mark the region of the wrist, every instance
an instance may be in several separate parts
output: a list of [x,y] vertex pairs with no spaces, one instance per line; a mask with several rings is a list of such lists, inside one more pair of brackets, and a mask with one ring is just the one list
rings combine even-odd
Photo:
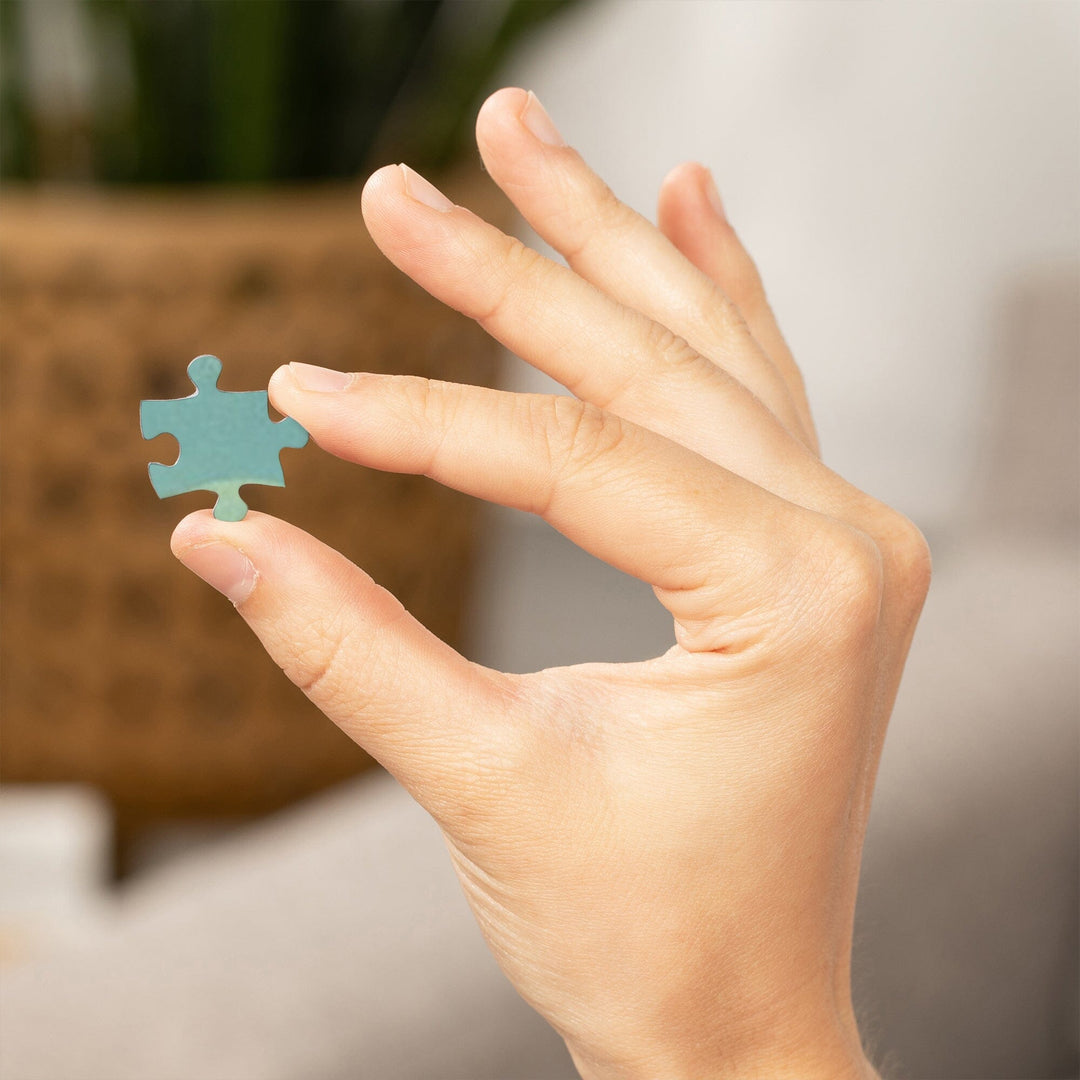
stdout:
[[571,1057],[582,1080],[881,1080],[880,1075],[861,1050],[856,1053],[837,1053],[829,1047],[806,1047],[800,1055],[781,1058],[768,1056],[751,1059],[739,1058],[708,1064],[696,1059],[693,1064],[676,1056],[651,1058],[634,1063],[618,1062],[599,1063],[587,1061],[571,1051]]
[[568,1042],[568,1049],[582,1080],[881,1080],[877,1071],[865,1055],[852,1012],[845,1010],[847,1015],[833,1023],[823,1022],[797,1036],[792,1030],[781,1031],[781,1023],[762,1024],[754,1036],[729,1032],[717,1039],[714,1029],[708,1037],[682,1032],[682,1037],[635,1046],[632,1055],[596,1057]]

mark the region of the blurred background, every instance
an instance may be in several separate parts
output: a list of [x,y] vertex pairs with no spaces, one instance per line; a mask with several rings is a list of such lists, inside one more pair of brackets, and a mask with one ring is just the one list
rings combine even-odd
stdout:
[[[0,358],[3,458],[0,738],[0,1075],[6,1080],[253,1080],[354,1077],[554,1080],[574,1075],[561,1043],[516,996],[485,951],[433,824],[278,673],[225,603],[176,565],[166,549],[172,524],[206,497],[154,498],[144,463],[174,457],[175,442],[138,438],[137,401],[188,393],[187,360],[209,350],[225,360],[224,389],[257,388],[285,360],[558,390],[403,278],[374,250],[358,214],[359,182],[374,166],[406,159],[480,214],[536,243],[482,171],[470,133],[484,93],[506,83],[534,88],[566,136],[628,202],[650,217],[664,173],[686,158],[709,164],[804,369],[828,464],[920,523],[935,550],[935,575],[884,755],[860,890],[855,961],[858,1006],[871,1049],[891,1077],[1020,1080],[1077,1077],[1080,738],[1077,407],[1080,394],[1080,4],[736,3],[683,0],[409,0],[0,0]],[[419,478],[366,473],[309,448],[282,455],[289,488],[253,491],[252,503],[319,534],[395,591],[426,624],[479,661],[521,671],[583,660],[641,659],[671,644],[672,626],[649,589],[586,557],[539,521],[483,507]]]

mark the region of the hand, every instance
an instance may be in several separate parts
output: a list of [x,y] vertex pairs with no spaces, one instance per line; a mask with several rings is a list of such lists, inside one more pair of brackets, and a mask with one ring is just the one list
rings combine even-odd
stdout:
[[800,377],[768,307],[756,270],[722,212],[708,173],[696,164],[675,168],[660,190],[659,230],[615,199],[524,90],[496,92],[480,111],[476,135],[487,170],[541,237],[566,257],[569,269],[544,258],[448,200],[412,170],[394,165],[375,172],[363,192],[363,215],[376,244],[407,275],[573,391],[575,397],[523,395],[412,378],[283,366],[269,383],[274,406],[302,423],[325,450],[369,467],[423,474],[478,497],[537,513],[585,549],[649,583],[674,619],[676,646],[648,663],[591,664],[511,676],[472,664],[425,630],[363,572],[303,532],[259,513],[233,524],[195,513],[177,526],[172,547],[185,564],[227,594],[279,664],[325,713],[392,772],[439,823],[469,902],[497,959],[520,993],[560,1031],[585,1078],[870,1077],[850,1005],[849,958],[860,855],[885,727],[930,574],[927,546],[911,522],[852,487],[821,464]]

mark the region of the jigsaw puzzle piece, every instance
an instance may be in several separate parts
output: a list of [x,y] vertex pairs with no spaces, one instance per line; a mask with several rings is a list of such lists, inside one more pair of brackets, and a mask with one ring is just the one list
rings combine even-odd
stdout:
[[201,394],[217,391],[217,382],[222,370],[222,364],[219,358],[205,353],[193,359],[188,365],[187,373],[196,390],[185,398],[160,400],[143,400],[140,404],[140,428],[144,439],[150,439],[168,433],[180,439],[181,431],[177,429],[182,423],[182,403],[191,402]]
[[208,482],[197,488],[191,486],[184,472],[177,473],[177,465],[166,465],[159,463],[151,463],[148,468],[152,486],[161,499],[198,490],[205,490],[216,494],[218,498],[213,509],[213,516],[219,520],[234,521],[242,520],[249,508],[239,493],[240,484],[247,481],[229,481],[213,483]]
[[188,365],[187,372],[189,378],[196,388],[196,393],[203,392],[209,392],[217,389],[217,383],[222,370],[222,363],[219,358],[210,354],[203,354],[193,359]]
[[281,487],[285,483],[279,455],[284,447],[302,448],[308,441],[308,432],[291,417],[275,422],[269,419],[267,391],[229,392],[218,390],[217,383],[222,369],[221,360],[208,354],[192,359],[187,372],[196,389],[192,395],[178,399],[141,402],[140,422],[144,439],[170,433],[180,442],[180,453],[174,464],[151,463],[148,474],[155,491],[161,498],[196,490],[212,491],[219,496],[213,514],[221,520],[241,520],[248,509],[238,490],[247,483]]
[[167,465],[160,463],[154,462],[149,464],[149,477],[155,492],[162,499],[197,489],[191,488],[183,472],[177,473],[177,465]]
[[273,422],[274,427],[278,434],[280,448],[303,448],[309,440],[309,433],[298,422],[291,418],[285,417],[281,421]]
[[244,518],[249,508],[239,493],[239,486],[223,485],[217,489],[218,498],[213,509],[214,518],[225,521],[238,521]]
[[162,434],[171,433],[171,426],[174,419],[173,415],[175,402],[163,400],[145,400],[140,403],[140,430],[144,439],[152,439]]

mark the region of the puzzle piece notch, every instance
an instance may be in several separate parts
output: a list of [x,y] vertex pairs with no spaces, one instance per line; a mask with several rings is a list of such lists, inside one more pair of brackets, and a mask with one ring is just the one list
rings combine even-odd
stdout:
[[300,448],[308,442],[308,432],[290,417],[274,423],[269,417],[267,391],[225,392],[216,387],[223,367],[217,356],[202,355],[189,362],[188,375],[196,389],[193,394],[180,399],[144,400],[140,405],[140,425],[145,440],[169,432],[180,442],[180,454],[173,465],[154,462],[149,465],[150,482],[161,499],[196,490],[212,491],[218,495],[213,515],[220,520],[241,520],[249,509],[238,491],[245,484],[285,486],[279,456],[284,447]]

